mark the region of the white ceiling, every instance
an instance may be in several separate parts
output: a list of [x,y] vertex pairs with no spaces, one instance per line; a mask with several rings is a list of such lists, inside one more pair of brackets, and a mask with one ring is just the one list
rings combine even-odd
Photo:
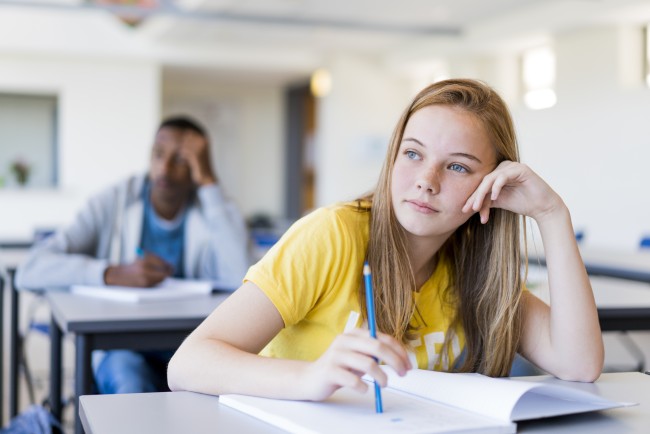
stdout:
[[[434,60],[443,56],[521,48],[551,37],[555,33],[588,26],[621,22],[639,24],[650,21],[650,1],[632,0],[142,0],[158,6],[155,10],[130,8],[130,12],[144,19],[132,29],[105,12],[106,6],[93,6],[80,0],[0,0],[0,16],[7,11],[28,11],[33,14],[48,11],[60,19],[63,14],[77,18],[69,18],[64,27],[74,36],[74,25],[85,26],[77,35],[66,39],[68,46],[81,45],[91,48],[93,36],[105,46],[112,40],[119,40],[119,47],[111,47],[111,53],[121,50],[136,56],[144,53],[161,61],[176,74],[188,69],[216,70],[245,79],[264,76],[268,80],[283,80],[306,73],[323,63],[329,56],[341,53],[368,54],[388,63],[403,63]],[[92,14],[99,14],[115,28],[110,35],[92,35],[108,25],[89,24]],[[52,36],[43,35],[51,47]]]

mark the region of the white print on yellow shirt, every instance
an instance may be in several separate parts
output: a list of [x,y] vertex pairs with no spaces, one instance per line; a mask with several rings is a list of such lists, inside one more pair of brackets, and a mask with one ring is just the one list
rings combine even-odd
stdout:
[[[427,361],[427,365],[426,369],[430,370],[434,370],[437,365],[441,364],[440,369],[446,372],[449,368],[447,358],[441,358],[441,352],[445,337],[444,332],[432,332],[420,337],[422,338],[409,341],[413,351],[409,351],[409,357],[414,366],[417,366],[416,349],[424,344],[424,350],[426,354]],[[451,360],[454,360],[459,357],[461,352],[460,343],[457,335],[454,335],[451,342]]]
[[[409,343],[413,349],[407,353],[413,366],[418,366],[416,354],[416,348],[424,345],[424,350],[427,356],[427,370],[433,370],[438,365],[441,358],[441,351],[445,336],[443,332],[431,332],[418,339],[412,340]],[[355,311],[350,311],[346,325],[344,329],[344,333],[350,331],[356,327],[361,315]],[[461,353],[460,343],[457,335],[454,334],[451,344],[451,360],[457,359]],[[445,357],[442,361],[441,369],[445,371],[449,370],[448,361]],[[367,329],[367,323],[365,320],[360,326]]]

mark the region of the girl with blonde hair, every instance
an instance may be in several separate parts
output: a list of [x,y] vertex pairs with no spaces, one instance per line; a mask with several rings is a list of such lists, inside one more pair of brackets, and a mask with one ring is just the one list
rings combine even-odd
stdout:
[[[507,376],[517,351],[543,370],[567,380],[594,381],[601,372],[604,352],[598,319],[590,284],[575,241],[569,211],[560,197],[531,169],[520,163],[513,124],[506,105],[496,92],[480,81],[456,79],[434,83],[421,91],[403,113],[395,128],[375,192],[356,201],[320,208],[296,222],[262,260],[249,269],[242,286],[221,305],[186,339],[169,363],[168,380],[170,388],[213,394],[236,393],[287,399],[322,400],[343,386],[364,392],[368,386],[360,378],[367,373],[383,386],[387,378],[375,360],[392,367],[402,376],[411,368],[483,373],[492,376]],[[551,298],[550,307],[525,290],[520,237],[525,216],[536,220],[544,244]],[[371,267],[379,339],[371,339],[364,323],[366,311],[362,270],[365,260]]]

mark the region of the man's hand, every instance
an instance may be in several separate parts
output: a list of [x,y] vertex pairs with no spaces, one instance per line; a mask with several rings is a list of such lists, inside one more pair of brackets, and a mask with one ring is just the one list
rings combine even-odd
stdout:
[[209,149],[209,144],[205,137],[193,131],[189,130],[183,133],[181,140],[181,144],[180,155],[189,165],[193,182],[198,186],[202,186],[217,183],[217,178],[212,168]]
[[171,275],[173,271],[172,266],[156,255],[151,254],[147,254],[143,257],[137,259],[134,263],[107,267],[104,276],[104,280],[107,285],[112,285],[138,287],[152,287]]

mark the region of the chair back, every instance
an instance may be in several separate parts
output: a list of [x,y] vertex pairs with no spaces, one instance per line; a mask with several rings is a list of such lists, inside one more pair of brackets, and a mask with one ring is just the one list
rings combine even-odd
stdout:
[[645,249],[650,248],[650,236],[643,236],[640,241],[639,246],[641,249]]

